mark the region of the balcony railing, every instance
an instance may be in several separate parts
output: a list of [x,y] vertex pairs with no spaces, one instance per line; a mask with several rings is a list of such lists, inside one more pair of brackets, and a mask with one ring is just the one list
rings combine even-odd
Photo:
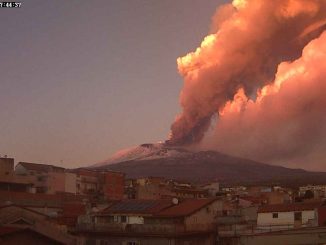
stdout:
[[94,232],[102,232],[123,233],[146,234],[176,234],[202,232],[212,232],[215,230],[216,226],[212,224],[195,224],[186,226],[182,224],[177,225],[175,224],[133,224],[113,223],[93,224],[95,223],[89,224],[83,223],[77,225],[77,231]]

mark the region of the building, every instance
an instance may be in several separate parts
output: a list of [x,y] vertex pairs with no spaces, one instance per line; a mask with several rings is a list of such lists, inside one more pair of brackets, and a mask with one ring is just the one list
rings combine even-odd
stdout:
[[68,193],[77,194],[77,175],[75,173],[67,172],[67,171],[64,173],[65,177],[64,184],[65,182],[64,191],[64,192]]
[[23,244],[32,245],[36,244],[41,245],[55,245],[64,244],[71,245],[76,244],[75,238],[60,230],[52,220],[52,217],[50,216],[28,208],[15,205],[0,206],[0,244]]
[[106,200],[119,200],[123,199],[124,195],[125,181],[125,174],[120,172],[106,171],[104,171],[99,174],[100,182],[100,188],[102,188],[103,195]]
[[135,198],[138,199],[156,200],[164,198],[173,196],[173,194],[170,189],[171,189],[167,182],[165,178],[161,177],[149,177],[145,178],[139,178],[135,180],[134,188],[135,192]]
[[25,162],[19,162],[15,168],[15,174],[21,176],[29,176],[37,193],[56,194],[54,193],[65,192],[75,194],[77,193],[76,185],[77,179],[76,174],[67,172],[64,168],[52,165],[44,164],[29,163]]
[[0,190],[5,191],[27,192],[29,192],[31,193],[35,192],[33,181],[29,178],[24,176],[6,175],[0,177]]
[[112,205],[102,212],[96,213],[88,216],[80,217],[77,229],[80,244],[117,244],[115,245],[136,244],[148,245],[157,244],[163,245],[178,244],[184,244],[203,245],[214,244],[216,240],[216,226],[215,222],[217,213],[222,211],[222,201],[217,199],[186,199],[182,200],[174,199],[162,199],[160,200],[124,200],[112,203]]
[[298,229],[277,231],[258,234],[241,235],[233,238],[233,242],[228,241],[228,243],[224,243],[222,242],[218,244],[225,245],[233,244],[250,245],[262,245],[260,244],[269,245],[283,244],[290,245],[297,245],[320,244],[326,244],[326,227],[309,227],[303,228]]
[[34,192],[34,188],[33,179],[30,178],[26,176],[19,176],[15,175],[14,168],[14,159],[12,158],[8,158],[4,157],[6,158],[0,158],[0,190],[12,191],[29,192]]
[[305,186],[299,187],[299,196],[301,197],[305,197],[307,191],[309,191],[313,194],[314,198],[325,197],[326,197],[326,185],[309,185]]
[[172,194],[178,198],[204,198],[208,197],[208,190],[200,189],[202,188],[190,187],[184,188],[178,187],[176,187],[172,189]]
[[77,177],[76,182],[76,188],[77,194],[88,195],[90,195],[99,194],[100,190],[99,185],[98,172],[92,170],[80,168],[73,171],[73,173],[75,173]]
[[14,159],[12,158],[5,158],[1,157],[0,160],[0,177],[5,176],[12,176],[14,173]]
[[318,226],[318,209],[322,204],[319,202],[308,202],[306,203],[278,204],[276,205],[266,205],[259,207],[258,211],[257,222],[257,229],[277,230],[297,228],[304,227],[311,227]]

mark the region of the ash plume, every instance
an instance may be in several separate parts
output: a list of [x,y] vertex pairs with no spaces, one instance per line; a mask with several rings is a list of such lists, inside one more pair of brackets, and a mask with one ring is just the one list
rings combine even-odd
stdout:
[[212,33],[204,39],[199,48],[183,57],[177,58],[178,69],[184,80],[184,86],[180,95],[180,101],[182,112],[171,126],[171,136],[168,143],[175,145],[187,145],[200,142],[211,124],[211,119],[215,114],[220,118],[219,111],[225,106],[226,102],[233,99],[240,87],[246,96],[255,95],[255,91],[274,80],[278,64],[283,61],[292,61],[300,57],[303,48],[313,39],[319,36],[325,28],[326,20],[326,0],[235,0],[230,4],[225,5],[218,9],[213,19]]
[[204,139],[201,143],[202,148],[218,149],[225,153],[271,163],[282,164],[286,163],[287,167],[300,167],[315,170],[322,170],[326,160],[326,99],[325,95],[326,87],[326,30],[320,37],[310,42],[304,49],[300,58],[292,62],[284,62],[280,64],[273,83],[258,90],[255,99],[250,99],[245,93],[243,89],[239,89],[233,99],[227,102],[225,106],[220,111],[220,115],[212,135]]

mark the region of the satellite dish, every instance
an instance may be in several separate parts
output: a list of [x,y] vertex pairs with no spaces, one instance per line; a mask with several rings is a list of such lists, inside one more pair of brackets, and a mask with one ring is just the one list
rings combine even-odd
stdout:
[[173,204],[176,205],[180,202],[179,201],[177,198],[173,198],[172,201]]

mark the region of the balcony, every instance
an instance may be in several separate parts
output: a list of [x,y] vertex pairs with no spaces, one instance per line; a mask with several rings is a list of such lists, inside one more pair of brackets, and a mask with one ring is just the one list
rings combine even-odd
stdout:
[[173,236],[185,234],[200,233],[210,233],[215,231],[216,226],[212,224],[198,224],[190,225],[186,226],[182,224],[133,224],[113,223],[97,224],[83,223],[77,225],[76,230],[78,232],[102,232],[114,234],[152,235],[171,235]]

